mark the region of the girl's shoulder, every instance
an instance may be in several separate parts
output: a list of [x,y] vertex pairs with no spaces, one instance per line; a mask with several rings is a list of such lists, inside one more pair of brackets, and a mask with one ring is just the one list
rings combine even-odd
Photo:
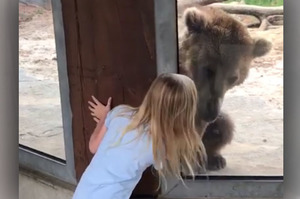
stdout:
[[118,120],[129,119],[131,118],[134,112],[132,108],[126,105],[119,105],[115,107],[108,113],[106,120],[106,124],[108,125],[109,124],[111,120],[116,119]]
[[125,115],[123,116],[127,115],[125,116],[129,115],[132,115],[133,111],[134,112],[132,108],[126,105],[119,105],[115,107],[110,111],[110,114],[117,115]]

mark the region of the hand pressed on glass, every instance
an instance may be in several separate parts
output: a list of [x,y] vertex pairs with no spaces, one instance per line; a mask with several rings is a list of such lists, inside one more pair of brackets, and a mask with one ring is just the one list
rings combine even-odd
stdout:
[[92,115],[94,120],[98,123],[98,122],[103,120],[105,119],[108,112],[110,111],[111,107],[111,102],[112,98],[110,97],[107,102],[107,105],[105,106],[100,102],[93,96],[92,95],[93,103],[92,101],[88,101],[89,105],[90,105],[89,108],[91,112],[91,116]]

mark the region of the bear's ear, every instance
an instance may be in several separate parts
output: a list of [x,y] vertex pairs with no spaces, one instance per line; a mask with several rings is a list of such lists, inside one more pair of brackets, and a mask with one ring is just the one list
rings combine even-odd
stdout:
[[268,41],[264,39],[256,39],[254,40],[255,44],[254,42],[253,56],[255,57],[259,57],[263,56],[269,52],[271,50],[272,46],[271,42]]
[[207,14],[200,10],[195,7],[191,7],[186,9],[183,16],[184,16],[185,22],[186,25],[189,32],[197,32],[199,33],[203,31],[207,25],[208,23],[208,18]]

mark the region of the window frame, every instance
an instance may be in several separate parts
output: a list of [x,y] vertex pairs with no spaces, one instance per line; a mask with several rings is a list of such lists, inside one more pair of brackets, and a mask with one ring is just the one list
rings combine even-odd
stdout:
[[[69,94],[70,91],[69,86],[67,68],[65,40],[64,28],[62,16],[61,0],[51,0],[52,5],[53,19],[56,46],[59,83],[61,99],[62,117],[66,160],[61,159],[28,147],[19,144],[19,161],[20,167],[31,169],[58,179],[71,184],[76,185],[77,183],[75,171],[72,129],[72,115]],[[229,197],[281,197],[283,194],[283,176],[221,176],[202,175],[196,177],[195,181],[191,181],[190,176],[185,176],[185,181],[188,187],[197,186],[197,189],[186,189],[183,184],[174,178],[168,177],[166,183],[162,183],[162,195],[167,198],[170,197]],[[157,73],[159,74],[167,72],[178,73],[177,16],[177,0],[154,0],[155,12],[156,57],[157,59]]]
[[[198,175],[193,182],[191,176],[183,176],[185,182],[185,186],[181,181],[171,177],[167,177],[165,183],[163,180],[162,184],[161,195],[165,198],[183,198],[187,197],[191,198],[206,197],[283,197],[283,176],[246,176],[206,175]],[[178,73],[178,54],[177,9],[177,0],[154,0],[155,8],[156,43],[157,67],[158,74],[165,72]]]
[[65,37],[63,20],[62,15],[62,11],[61,0],[51,0],[52,8],[55,39],[57,59],[59,85],[61,100],[62,119],[63,127],[65,156],[65,160],[53,156],[20,144],[19,145],[19,164],[21,168],[29,169],[50,176],[67,183],[74,185],[77,183],[75,171],[74,156],[73,147],[72,124],[72,115],[69,94],[69,87],[67,67],[66,54]]

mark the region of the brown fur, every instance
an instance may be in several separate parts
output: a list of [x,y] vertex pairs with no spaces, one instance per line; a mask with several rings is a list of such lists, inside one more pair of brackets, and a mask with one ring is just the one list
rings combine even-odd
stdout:
[[196,126],[197,125],[200,133],[203,134],[203,139],[208,155],[208,169],[214,170],[223,168],[226,164],[225,159],[221,156],[220,151],[224,146],[230,142],[233,136],[234,125],[229,116],[224,113],[220,114],[221,105],[226,92],[230,89],[244,82],[248,74],[251,62],[254,58],[262,56],[269,52],[271,48],[271,43],[263,39],[256,39],[251,37],[246,28],[239,22],[223,11],[218,9],[207,6],[203,7],[199,6],[186,9],[184,16],[186,27],[186,31],[179,44],[179,63],[180,73],[187,75],[193,79],[197,88],[199,101],[198,105]]
[[230,143],[233,137],[234,125],[234,124],[227,113],[221,112],[218,116],[216,120],[208,125],[203,136],[203,141],[206,151],[208,157],[207,164],[207,169],[210,170],[217,170],[225,167],[226,163],[226,160],[221,156],[220,152],[221,150],[225,145]]

